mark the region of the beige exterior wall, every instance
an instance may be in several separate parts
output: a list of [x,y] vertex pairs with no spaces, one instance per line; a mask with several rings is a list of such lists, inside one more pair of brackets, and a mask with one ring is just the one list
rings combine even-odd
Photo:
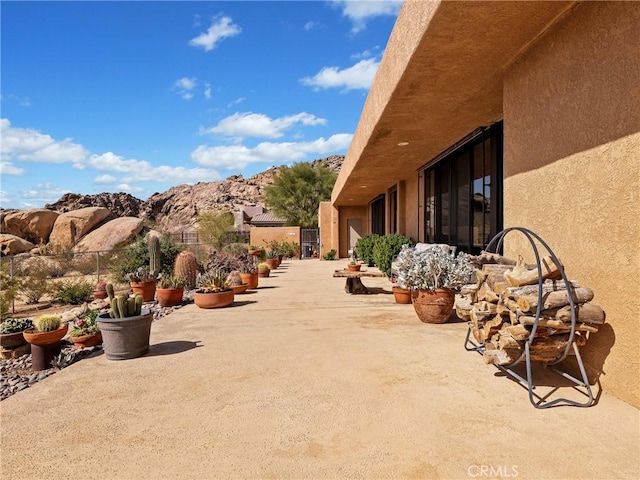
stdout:
[[418,178],[417,173],[404,180],[405,188],[405,207],[404,211],[405,219],[405,229],[401,233],[415,241],[419,240],[418,236],[419,230],[418,215],[419,204],[423,203],[418,197]]
[[339,240],[338,209],[332,206],[331,202],[321,202],[319,208],[319,223],[318,223],[320,239],[320,245],[319,258],[321,258],[332,249],[339,250]]
[[301,245],[301,241],[300,226],[283,227],[260,227],[252,226],[250,232],[250,244],[256,246],[262,246],[266,248],[268,243],[273,240],[280,241],[295,242],[299,245]]
[[365,206],[361,207],[339,207],[339,229],[340,233],[339,238],[339,244],[338,253],[339,257],[344,258],[348,257],[348,238],[347,227],[349,219],[360,219],[362,222],[362,236],[368,235],[370,227],[368,221],[368,207]]
[[[526,51],[504,73],[504,226],[524,226],[539,234],[563,261],[569,277],[595,290],[594,302],[602,306],[607,313],[607,322],[590,340],[583,352],[590,380],[600,379],[603,389],[640,408],[640,371],[637,344],[640,313],[638,279],[640,268],[640,28],[640,4],[617,2],[586,2],[578,6]],[[513,233],[507,239],[508,255],[530,251]]]

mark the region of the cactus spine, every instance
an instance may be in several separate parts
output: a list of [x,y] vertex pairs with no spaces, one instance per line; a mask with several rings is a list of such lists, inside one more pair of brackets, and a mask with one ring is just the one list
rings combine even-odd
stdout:
[[133,298],[126,295],[119,295],[112,300],[112,306],[110,313],[111,318],[122,318],[142,315],[141,314],[142,306],[143,303],[141,294],[136,294]]
[[174,268],[174,274],[175,276],[184,278],[186,282],[185,287],[190,290],[195,288],[196,284],[196,279],[198,272],[198,266],[196,256],[191,252],[186,250],[180,253],[176,258]]
[[46,314],[37,317],[33,323],[36,328],[39,332],[47,332],[57,330],[60,325],[61,319],[60,315]]
[[161,270],[161,255],[160,242],[157,236],[153,235],[149,235],[148,240],[148,247],[150,259],[150,272],[153,277],[157,277]]

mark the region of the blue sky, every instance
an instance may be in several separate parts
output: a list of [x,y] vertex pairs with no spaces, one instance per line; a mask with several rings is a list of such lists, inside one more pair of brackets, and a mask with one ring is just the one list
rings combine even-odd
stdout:
[[37,208],[57,200],[66,192],[89,194],[124,191],[143,199],[177,184],[220,180],[237,173],[248,177],[274,165],[289,164],[346,152],[400,6],[397,1],[157,2],[28,2],[3,0],[0,4],[1,22],[0,207],[22,209]]

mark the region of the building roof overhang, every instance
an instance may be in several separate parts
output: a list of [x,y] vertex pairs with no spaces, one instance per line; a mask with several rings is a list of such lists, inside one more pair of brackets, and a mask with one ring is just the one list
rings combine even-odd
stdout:
[[573,1],[491,1],[426,1],[406,0],[400,12],[366,101],[353,139],[332,193],[332,205],[337,206],[363,205],[398,181],[415,174],[416,170],[453,144],[479,127],[489,125],[503,118],[502,92],[504,71],[524,51],[577,3]]

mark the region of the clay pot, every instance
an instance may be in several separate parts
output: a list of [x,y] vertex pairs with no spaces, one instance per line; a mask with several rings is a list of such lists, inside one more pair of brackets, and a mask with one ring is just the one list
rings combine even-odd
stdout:
[[18,332],[5,334],[0,334],[0,346],[5,347],[15,347],[26,344],[27,342],[24,337],[22,331]]
[[414,308],[420,320],[425,323],[445,323],[449,318],[453,310],[455,299],[455,291],[450,289],[436,289],[432,291],[428,290],[413,290],[411,294]]
[[270,259],[266,259],[265,262],[269,267],[272,270],[277,269],[279,265],[278,259],[276,258],[268,258]]
[[258,276],[261,277],[269,277],[270,273],[270,269],[266,269],[264,270],[258,270]]
[[157,288],[155,293],[157,299],[160,306],[165,307],[169,307],[178,305],[182,302],[183,298],[184,288]]
[[77,348],[84,348],[93,346],[98,345],[102,343],[102,336],[100,332],[96,334],[89,334],[76,337],[71,337],[71,339]]
[[408,304],[412,303],[411,298],[411,290],[402,288],[395,285],[392,289],[394,296],[395,302],[399,304]]
[[194,293],[194,302],[199,308],[209,309],[225,307],[233,303],[234,299],[234,293],[232,289],[227,291],[212,293]]
[[96,286],[93,293],[94,299],[103,299],[107,298],[108,295],[106,289],[106,282],[102,281],[99,281],[96,285]]
[[360,271],[361,267],[361,264],[349,264],[347,265],[348,271]]
[[247,283],[248,285],[248,289],[256,289],[258,286],[259,279],[258,273],[250,274],[252,273],[240,273],[241,278],[243,283]]
[[234,294],[241,294],[245,292],[249,287],[249,284],[247,283],[243,283],[243,284],[236,286],[232,286],[228,288],[231,288],[233,290]]
[[134,294],[141,294],[143,298],[143,302],[150,302],[154,300],[156,288],[156,281],[152,281],[148,282],[131,282],[130,284],[132,288]]
[[256,256],[260,256],[262,252],[262,250],[260,249],[256,249],[254,250],[248,250],[248,254],[251,255]]
[[153,318],[153,313],[148,309],[143,309],[141,315],[121,318],[111,318],[108,313],[100,314],[97,319],[103,339],[103,347],[107,359],[112,360],[120,360],[140,357],[149,351],[149,342],[151,325]]
[[29,328],[22,332],[25,340],[33,345],[44,345],[53,344],[61,341],[68,331],[68,324],[62,323],[57,330],[46,332],[39,332],[33,327]]
[[59,354],[61,350],[61,341],[68,331],[68,325],[64,322],[57,330],[46,332],[37,332],[34,327],[25,330],[23,333],[25,340],[31,344],[32,360],[32,368],[36,371],[43,370],[51,368],[51,361],[55,355]]

